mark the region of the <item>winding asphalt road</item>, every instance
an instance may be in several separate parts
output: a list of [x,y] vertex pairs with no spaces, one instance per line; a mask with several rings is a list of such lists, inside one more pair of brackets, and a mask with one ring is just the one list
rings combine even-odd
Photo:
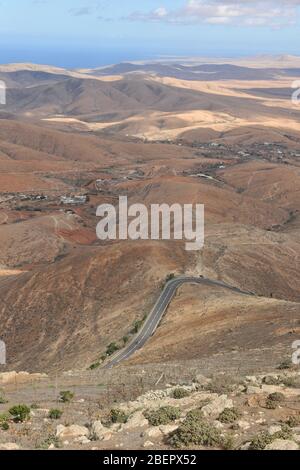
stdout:
[[155,332],[160,322],[176,292],[179,287],[184,284],[199,284],[209,286],[218,286],[243,295],[254,295],[253,293],[241,290],[235,287],[233,287],[222,282],[200,277],[185,277],[181,276],[168,281],[147,319],[138,333],[123,349],[115,354],[108,360],[104,366],[105,369],[109,369],[117,365],[131,356],[138,350],[142,348],[148,340]]

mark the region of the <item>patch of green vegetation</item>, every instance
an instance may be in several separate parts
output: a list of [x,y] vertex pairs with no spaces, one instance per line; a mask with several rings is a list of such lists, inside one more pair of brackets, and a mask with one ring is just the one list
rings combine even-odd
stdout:
[[269,376],[265,376],[263,379],[263,383],[267,385],[279,385],[283,382],[282,381],[279,377]]
[[285,360],[278,366],[278,368],[276,369],[281,370],[285,370],[292,369],[294,366],[291,359],[289,358]]
[[61,410],[57,409],[51,409],[49,412],[48,418],[49,417],[51,419],[56,420],[60,419],[63,414],[63,412]]
[[166,425],[180,418],[181,413],[179,409],[175,407],[171,406],[166,406],[162,407],[158,408],[160,409],[152,410],[147,410],[144,414],[145,418],[148,420],[149,424],[153,426]]
[[114,342],[113,342],[109,344],[106,350],[106,354],[107,356],[111,356],[121,348]]
[[263,450],[267,447],[266,446],[270,444],[274,441],[278,439],[287,440],[291,439],[293,435],[293,433],[290,427],[286,425],[283,425],[280,431],[277,432],[271,435],[270,433],[266,431],[259,434],[253,438],[250,445],[249,450]]
[[219,447],[224,445],[224,440],[221,435],[220,431],[204,419],[201,409],[198,408],[189,412],[184,421],[176,430],[169,435],[169,442],[173,447],[178,448],[204,445],[202,446],[215,447]]
[[175,274],[173,273],[171,273],[167,275],[166,279],[166,283],[167,283],[175,278]]
[[299,377],[283,377],[281,383],[282,381],[282,384],[289,388],[299,388],[300,386],[300,381]]
[[100,367],[101,363],[99,362],[95,362],[97,363],[93,363],[89,368],[90,370],[94,370]]
[[131,335],[132,333],[133,335],[138,333],[142,327],[144,323],[147,318],[147,317],[146,313],[143,318],[140,320],[135,321],[135,322],[131,331]]
[[4,431],[10,430],[9,429],[9,417],[6,413],[2,413],[1,415],[0,413],[0,429]]
[[16,423],[23,422],[29,419],[30,415],[30,408],[26,405],[20,404],[22,405],[16,405],[9,409],[9,413],[12,417],[13,419]]
[[193,421],[198,421],[204,419],[204,416],[202,412],[202,406],[188,412],[186,416],[186,420]]
[[204,399],[203,399],[198,402],[198,408],[201,409],[205,406],[211,403],[212,401],[212,399],[208,398]]
[[267,447],[266,446],[272,443],[274,439],[273,438],[268,432],[262,432],[254,437],[252,440],[250,445],[249,450],[263,450]]
[[125,335],[125,337],[124,335],[122,339],[124,346],[128,343],[128,342],[130,338],[128,337],[130,336]]
[[7,402],[7,400],[6,400],[4,395],[1,391],[0,393],[0,404],[6,404]]
[[46,439],[43,441],[38,445],[37,444],[37,449],[46,450],[48,450],[50,446],[54,446],[57,450],[58,449],[62,447],[62,443],[60,441],[58,437],[57,438],[54,434],[52,435],[51,435]]
[[117,423],[123,424],[127,422],[129,417],[125,412],[119,409],[112,409],[110,412],[110,422],[114,424]]
[[34,403],[30,405],[30,408],[33,410],[39,409],[39,405],[35,403]]
[[235,408],[225,408],[222,413],[221,412],[218,418],[218,420],[222,423],[227,424],[231,424],[238,420],[241,416],[241,413]]
[[286,421],[283,423],[285,424],[291,428],[292,428],[296,427],[300,425],[300,415],[295,415],[288,417]]
[[236,387],[237,384],[240,384],[240,380],[234,377],[227,375],[219,375],[215,377],[211,380],[211,381],[206,387],[207,389],[213,393],[222,394],[227,394],[233,392]]
[[292,439],[293,435],[292,429],[286,424],[283,424],[281,427],[281,431],[279,431],[272,436],[275,436],[275,439],[280,439],[287,440]]
[[222,443],[222,448],[227,451],[235,450],[236,446],[235,441],[233,437],[234,436],[227,436],[223,438]]
[[190,396],[190,392],[187,390],[183,388],[177,388],[173,391],[172,396],[175,399],[182,399],[187,397]]
[[266,400],[265,407],[272,410],[276,409],[280,403],[282,403],[285,399],[284,395],[282,393],[276,392],[269,395],[268,396]]
[[64,403],[68,403],[71,402],[74,397],[74,393],[68,390],[66,391],[61,391],[59,395],[60,395],[60,401]]

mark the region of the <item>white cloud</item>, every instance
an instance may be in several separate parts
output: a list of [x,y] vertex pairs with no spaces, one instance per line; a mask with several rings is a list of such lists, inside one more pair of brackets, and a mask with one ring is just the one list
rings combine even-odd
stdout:
[[201,23],[205,23],[218,25],[265,26],[269,26],[276,27],[296,24],[299,12],[300,0],[197,0],[188,0],[182,8],[174,10],[167,10],[163,6],[147,13],[141,12],[134,12],[126,18],[135,21],[159,21],[178,24]]

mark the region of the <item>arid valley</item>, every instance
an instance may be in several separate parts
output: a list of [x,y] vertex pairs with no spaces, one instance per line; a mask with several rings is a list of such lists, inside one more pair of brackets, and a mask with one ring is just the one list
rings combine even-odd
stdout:
[[[292,100],[293,84],[300,80],[300,58],[285,55],[237,59],[182,59],[132,62],[92,69],[68,69],[30,64],[0,65],[0,80],[6,84],[6,105],[0,106],[0,338],[6,344],[7,364],[0,366],[0,388],[11,406],[17,402],[39,403],[32,411],[33,423],[41,413],[45,421],[42,432],[36,424],[30,438],[14,425],[0,439],[0,445],[14,442],[25,448],[35,447],[39,432],[58,433],[53,441],[44,439],[53,449],[59,440],[68,448],[97,447],[151,448],[151,442],[163,450],[171,447],[164,437],[178,429],[164,428],[156,433],[145,429],[145,417],[132,418],[107,432],[94,425],[93,436],[99,435],[100,445],[84,431],[73,442],[67,429],[60,428],[61,436],[41,410],[51,408],[60,390],[71,390],[75,395],[74,414],[68,403],[64,412],[68,423],[84,426],[90,415],[101,414],[118,402],[123,413],[139,413],[139,403],[146,407],[175,405],[174,388],[185,387],[184,416],[201,400],[212,400],[216,407],[212,412],[207,401],[203,406],[207,417],[216,421],[215,413],[241,406],[244,414],[240,424],[242,438],[237,438],[236,448],[254,440],[253,433],[294,416],[298,421],[298,440],[289,434],[289,442],[300,442],[299,366],[291,364],[294,342],[300,339],[300,105]],[[119,196],[127,196],[130,204],[205,204],[205,241],[203,250],[187,252],[180,240],[130,240],[100,241],[96,235],[96,209],[101,204],[117,204]],[[156,330],[141,348],[111,369],[104,367],[112,356],[135,339],[168,281],[181,276],[211,280],[212,284],[184,284],[178,288]],[[285,402],[278,411],[265,406],[268,395],[282,390]],[[208,388],[218,376],[225,384]],[[136,445],[126,438],[126,432],[134,433]],[[232,376],[233,389],[226,388],[228,378]],[[223,447],[216,439],[211,447]],[[0,413],[8,407],[4,399]]]

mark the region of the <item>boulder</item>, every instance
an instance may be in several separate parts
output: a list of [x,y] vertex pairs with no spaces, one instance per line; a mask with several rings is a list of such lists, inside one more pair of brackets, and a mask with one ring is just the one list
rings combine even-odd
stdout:
[[32,409],[30,413],[32,417],[45,418],[47,418],[49,415],[50,410],[48,409],[34,409],[33,411]]
[[199,374],[195,377],[195,381],[198,385],[203,386],[204,386],[211,382],[211,379],[209,379],[206,377],[200,374]]
[[4,444],[0,444],[0,450],[9,451],[20,450],[20,446],[15,443],[6,443]]
[[86,445],[90,443],[91,441],[85,436],[81,436],[77,438],[74,441],[74,442],[79,443],[83,445]]
[[0,373],[0,383],[1,385],[5,384],[14,383],[24,383],[35,380],[47,378],[47,374],[41,374],[37,373],[35,374],[31,374],[27,372],[22,372],[10,371],[12,372],[8,372]]
[[280,425],[273,425],[269,427],[268,431],[270,435],[273,435],[279,432],[281,432],[282,429]]
[[58,425],[56,431],[56,435],[59,439],[64,440],[71,439],[75,439],[83,436],[88,437],[89,433],[89,431],[87,427],[77,425],[73,425],[66,427],[62,425]]
[[233,408],[233,401],[230,399],[228,399],[227,395],[221,395],[215,399],[210,403],[202,408],[202,412],[205,417],[215,417],[219,416],[219,414],[223,412],[225,408]]
[[149,441],[146,441],[143,445],[144,448],[149,448],[154,446],[153,442]]
[[162,436],[162,434],[161,430],[157,427],[153,427],[149,429],[148,429],[143,433],[144,437],[149,438],[158,438]]
[[251,426],[249,422],[246,421],[241,419],[237,423],[240,429],[244,431],[248,430]]
[[122,427],[123,430],[131,430],[131,429],[143,427],[148,426],[148,421],[144,416],[142,411],[137,411],[139,412],[134,413]]
[[257,386],[249,385],[247,388],[247,389],[246,393],[250,395],[264,394],[262,393],[264,393],[261,387]]
[[298,444],[291,440],[275,439],[271,444],[267,445],[265,450],[287,450],[285,451],[294,450],[299,450],[299,448]]
[[112,436],[112,432],[109,428],[104,427],[101,421],[95,421],[92,425],[90,434],[90,438],[93,440],[98,440],[100,441],[105,440],[109,440]]
[[175,431],[178,427],[178,425],[176,424],[169,424],[167,425],[161,425],[159,428],[159,429],[163,435],[169,435],[170,433]]

